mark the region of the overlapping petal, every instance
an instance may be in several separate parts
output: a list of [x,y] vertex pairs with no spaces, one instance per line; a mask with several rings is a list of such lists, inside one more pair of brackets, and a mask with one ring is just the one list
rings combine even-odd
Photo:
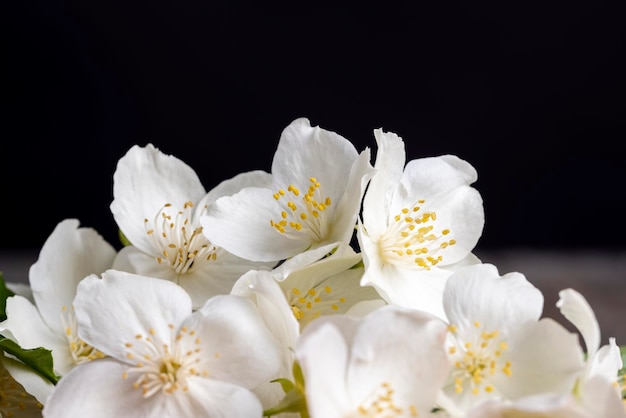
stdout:
[[201,219],[205,234],[214,243],[243,258],[262,261],[277,261],[289,258],[307,249],[314,248],[333,242],[349,242],[353,234],[364,191],[373,171],[369,161],[369,148],[359,154],[350,142],[336,133],[317,127],[311,127],[308,118],[299,118],[292,122],[282,133],[272,164],[273,182],[271,188],[245,188],[232,196],[218,199]]

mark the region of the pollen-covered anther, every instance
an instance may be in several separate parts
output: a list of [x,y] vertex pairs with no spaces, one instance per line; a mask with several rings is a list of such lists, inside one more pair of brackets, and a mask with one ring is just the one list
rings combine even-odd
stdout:
[[272,195],[279,205],[279,220],[270,219],[269,223],[275,230],[282,234],[299,233],[305,233],[309,235],[312,241],[317,241],[321,240],[325,237],[328,226],[328,221],[324,215],[327,211],[332,202],[331,198],[327,196],[323,197],[321,190],[321,184],[314,176],[309,179],[310,185],[306,188],[306,193],[302,194],[297,186],[291,184],[285,189],[280,189]]
[[[135,342],[126,344],[128,360],[141,359],[123,373],[122,378],[126,379],[132,376],[136,377],[133,383],[133,388],[141,390],[143,396],[147,398],[160,391],[167,394],[171,394],[178,390],[187,391],[187,379],[191,376],[208,376],[208,371],[199,369],[202,357],[199,338],[194,336],[195,332],[184,327],[177,330],[170,323],[168,327],[170,332],[166,342],[156,343],[152,337],[138,334]],[[151,328],[147,333],[159,339],[155,330]]]
[[443,261],[443,256],[440,252],[456,244],[456,240],[448,236],[451,232],[449,228],[442,229],[438,232],[436,228],[437,224],[437,215],[435,211],[424,211],[422,205],[426,202],[420,199],[415,206],[402,208],[398,214],[396,214],[379,244],[382,256],[391,263],[403,263],[410,261],[405,266],[429,270]]
[[[498,339],[499,334],[498,330],[484,331],[472,331],[475,341],[458,341],[447,349],[454,367],[452,374],[454,378],[454,387],[456,392],[460,393],[467,389],[474,394],[478,394],[482,391],[492,393],[495,389],[490,382],[491,377],[501,373],[508,377],[512,376],[512,364],[508,361],[502,362],[501,358],[502,352],[508,349],[506,342]],[[482,328],[482,324],[476,320],[473,324],[475,330]]]
[[[194,208],[193,202],[188,201],[183,204],[183,210],[176,210],[171,203],[166,203],[157,213],[152,221],[145,219],[144,226],[147,234],[150,238],[156,254],[156,259],[159,264],[166,262],[179,274],[183,274],[200,267],[206,263],[215,260],[217,256],[217,248],[210,243],[202,233],[202,227],[193,227],[191,221]],[[206,204],[201,210],[206,210]]]
[[86,362],[106,357],[104,354],[83,340],[78,335],[78,326],[73,307],[71,309],[67,309],[64,305],[61,310],[61,321],[65,329],[65,334],[67,339],[70,352],[75,364],[82,364]]
[[303,291],[298,288],[293,288],[288,291],[287,295],[293,314],[300,323],[303,326],[312,320],[324,314],[328,314],[335,313],[340,310],[340,305],[345,304],[346,300],[345,297],[336,298],[333,294],[332,288],[328,285],[323,288],[317,289],[314,288]]
[[389,383],[383,382],[380,387],[374,390],[357,408],[359,416],[365,418],[379,418],[410,417],[418,417],[418,409],[414,404],[407,405],[407,411],[395,403],[395,391]]

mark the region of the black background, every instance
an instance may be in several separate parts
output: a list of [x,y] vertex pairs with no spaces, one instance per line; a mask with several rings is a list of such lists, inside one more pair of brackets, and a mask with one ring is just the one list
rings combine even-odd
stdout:
[[370,2],[326,4],[318,2],[273,3],[91,0],[80,3],[42,0],[3,2],[1,11],[3,68],[0,211],[3,225],[0,244],[3,249],[39,248],[60,219],[75,217],[117,246],[117,231],[108,207],[112,199],[112,177],[116,163],[133,144],[152,143],[166,153],[176,155],[195,169],[207,190],[238,173],[254,169],[268,170],[282,129],[297,117],[308,117],[313,124],[339,133],[354,142],[357,149],[376,148],[372,130],[381,127],[405,138],[408,159],[451,153],[468,160],[479,172],[477,187],[485,201],[486,225],[478,248],[623,248],[626,235],[626,159],[624,155],[626,92],[624,57],[626,32],[622,2],[594,1],[532,4],[527,2]]

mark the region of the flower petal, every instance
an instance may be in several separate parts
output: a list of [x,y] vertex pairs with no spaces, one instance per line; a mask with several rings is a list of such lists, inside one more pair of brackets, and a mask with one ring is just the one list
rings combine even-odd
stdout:
[[[241,173],[221,182],[207,193],[196,205],[197,208],[201,208],[207,205],[213,204],[218,198],[225,196],[230,196],[247,187],[251,187],[270,188],[274,179],[271,174],[261,170],[254,170],[247,172]],[[199,224],[197,216],[202,213],[201,209],[194,212],[196,216],[194,219],[194,224]]]
[[144,219],[148,218],[152,219],[167,202],[181,209],[187,201],[191,201],[195,203],[204,197],[206,192],[194,170],[185,163],[174,156],[165,154],[151,144],[144,147],[134,145],[118,162],[113,178],[113,199],[110,208],[116,223],[131,243],[147,253],[152,253],[152,245],[144,228]]
[[206,213],[198,219],[203,228],[203,234],[214,244],[242,258],[255,261],[278,261],[301,252],[310,247],[310,242],[303,236],[299,239],[291,238],[279,233],[270,226],[270,221],[278,217],[273,192],[269,189],[252,187],[244,189],[233,195],[220,198],[207,208]]
[[55,228],[42,247],[37,261],[29,269],[29,279],[34,300],[43,319],[54,332],[61,333],[65,332],[63,323],[59,320],[62,311],[70,307],[74,298],[78,282],[90,274],[100,274],[111,266],[116,253],[115,249],[98,234],[93,228],[79,228],[79,221],[75,219],[67,219],[60,222]]
[[363,223],[367,226],[368,234],[374,237],[378,237],[387,229],[387,219],[389,211],[389,206],[394,188],[398,183],[404,169],[406,159],[404,142],[400,137],[393,133],[389,132],[385,132],[381,129],[375,129],[374,134],[377,144],[376,160],[374,166],[376,171],[369,183],[367,192],[364,197],[363,206]]
[[349,347],[344,335],[337,327],[336,323],[342,323],[344,327],[350,328],[356,331],[358,319],[345,316],[338,317],[325,317],[313,322],[305,330],[297,343],[296,354],[306,382],[305,388],[308,407],[311,418],[341,418],[354,411],[345,381],[347,364],[349,360]]
[[185,321],[183,325],[190,329],[195,330],[202,345],[202,353],[211,353],[206,356],[204,368],[208,369],[212,378],[232,383],[251,389],[272,377],[280,366],[282,352],[273,336],[262,320],[256,308],[250,300],[239,296],[231,295],[218,295],[208,300],[206,304]]
[[179,398],[156,395],[147,399],[143,397],[140,389],[133,389],[133,381],[123,378],[127,366],[111,358],[105,358],[79,365],[61,379],[52,393],[43,409],[43,417],[48,418],[87,417],[92,418],[106,418],[115,417],[124,418],[161,416],[163,409],[167,407],[166,402],[176,402]]
[[585,343],[587,353],[590,359],[594,356],[600,345],[600,328],[595,315],[591,307],[583,295],[573,289],[564,289],[559,292],[559,299],[556,304],[564,316],[580,331]]
[[543,310],[543,296],[540,290],[530,283],[521,273],[515,272],[508,273],[500,277],[497,268],[491,264],[483,263],[473,265],[460,269],[449,277],[444,293],[444,308],[450,322],[459,328],[459,332],[464,333],[463,329],[473,329],[475,321],[479,321],[485,330],[499,330],[502,337],[506,336],[507,330],[515,329],[525,322],[538,320]]
[[509,350],[505,351],[504,355],[511,365],[512,377],[501,374],[495,375],[493,379],[494,386],[509,399],[517,399],[527,396],[544,392],[567,393],[572,391],[576,380],[584,370],[585,364],[582,350],[579,344],[578,335],[569,331],[551,318],[545,318],[536,322],[530,321],[520,326],[509,341]]
[[75,304],[79,335],[83,340],[104,353],[123,361],[127,361],[124,343],[134,341],[137,335],[144,335],[149,332],[155,341],[169,342],[172,332],[170,325],[177,328],[192,311],[190,297],[181,287],[169,281],[142,276],[115,270],[109,270],[102,274],[102,280],[93,274],[79,283]]
[[447,332],[447,326],[443,321],[431,315],[410,309],[405,309],[389,305],[373,312],[362,320],[352,343],[351,354],[347,376],[351,398],[364,400],[380,387],[381,383],[386,383],[393,392],[393,403],[404,410],[415,408],[420,415],[431,410],[439,391],[447,377],[450,367],[444,347],[444,339]]

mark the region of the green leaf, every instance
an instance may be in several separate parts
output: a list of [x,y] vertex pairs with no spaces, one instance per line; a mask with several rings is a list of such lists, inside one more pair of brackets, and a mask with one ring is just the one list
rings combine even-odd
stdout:
[[53,371],[53,359],[51,354],[51,350],[46,349],[42,347],[31,349],[23,349],[14,341],[0,335],[0,348],[5,352],[10,354],[53,384],[56,384],[60,378]]
[[2,272],[0,272],[0,321],[3,321],[7,319],[6,314],[6,302],[7,298],[16,295],[11,290],[7,288]]

